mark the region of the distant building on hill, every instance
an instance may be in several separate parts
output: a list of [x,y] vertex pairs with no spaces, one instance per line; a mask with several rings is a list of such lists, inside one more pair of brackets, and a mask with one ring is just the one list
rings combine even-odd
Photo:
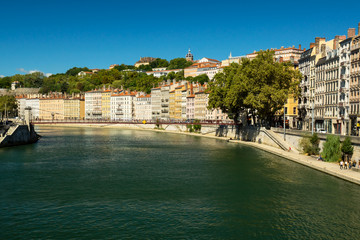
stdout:
[[193,62],[193,53],[192,55],[191,51],[189,47],[188,53],[186,55],[186,60],[189,61]]
[[219,72],[221,64],[221,62],[217,60],[203,57],[205,58],[203,58],[197,61],[192,65],[184,69],[184,76],[185,78],[190,76],[194,77],[198,76],[202,74],[206,74],[209,78],[211,81],[215,75],[215,74]]
[[139,61],[138,61],[133,65],[136,67],[138,67],[142,65],[148,65],[152,62],[156,60],[156,58],[150,57],[141,57]]

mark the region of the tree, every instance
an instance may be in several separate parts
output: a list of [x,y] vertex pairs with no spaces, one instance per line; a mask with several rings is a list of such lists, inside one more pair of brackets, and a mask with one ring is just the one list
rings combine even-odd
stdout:
[[341,150],[344,156],[352,158],[350,157],[353,155],[354,147],[352,145],[351,140],[349,136],[347,136],[343,142],[341,146]]
[[17,106],[17,102],[14,96],[4,95],[6,96],[0,96],[0,108],[1,120],[4,119],[5,115],[5,108],[7,113],[10,116],[15,116],[16,114]]
[[128,69],[134,69],[136,68],[132,65],[128,65],[122,64],[118,66],[113,67],[115,68],[113,69],[119,70],[117,71],[122,71]]
[[76,76],[79,72],[83,71],[88,72],[91,70],[86,67],[78,68],[80,67],[74,67],[72,68],[68,70],[67,70],[65,74],[67,75]]
[[30,74],[26,74],[24,77],[24,86],[28,88],[40,88],[42,85],[45,77],[43,73],[39,72],[34,72]]
[[306,135],[301,139],[299,144],[302,149],[304,153],[311,155],[315,155],[319,154],[320,149],[319,146],[320,140],[317,134],[315,132],[312,136]]
[[2,77],[4,78],[0,78],[0,88],[10,88],[12,80],[11,77]]
[[340,140],[339,136],[329,135],[328,137],[327,135],[326,141],[323,146],[323,150],[322,155],[324,157],[325,161],[331,162],[335,162],[339,161],[341,157],[341,153]]
[[188,61],[184,58],[176,58],[171,60],[170,59],[170,63],[168,67],[167,68],[168,70],[177,69],[183,69],[192,65],[194,63],[190,61]]
[[224,71],[215,75],[214,81],[210,83],[209,109],[214,109],[219,108],[237,123],[239,115],[245,110],[249,110],[256,113],[259,118],[266,121],[268,125],[271,124],[275,114],[278,110],[282,109],[286,100],[290,94],[298,95],[299,91],[298,85],[301,75],[298,70],[294,70],[291,63],[283,62],[282,63],[274,61],[274,51],[260,51],[255,59],[251,60],[247,59],[243,59],[241,64],[232,63],[229,67],[225,67]]
[[200,84],[204,84],[205,82],[209,82],[209,76],[208,78],[207,74],[202,74],[200,75],[199,75],[193,78],[194,83],[195,82],[199,82]]
[[151,61],[150,66],[153,68],[167,67],[169,66],[169,62],[165,59],[157,58],[152,62]]

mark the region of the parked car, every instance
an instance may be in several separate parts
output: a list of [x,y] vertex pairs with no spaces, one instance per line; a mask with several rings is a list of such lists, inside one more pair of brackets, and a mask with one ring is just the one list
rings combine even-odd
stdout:
[[320,133],[327,133],[325,129],[318,129],[317,132]]

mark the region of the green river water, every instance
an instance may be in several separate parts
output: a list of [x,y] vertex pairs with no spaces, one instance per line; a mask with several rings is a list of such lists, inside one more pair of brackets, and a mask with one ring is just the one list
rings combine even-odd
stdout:
[[37,144],[0,149],[0,239],[360,239],[360,186],[333,177],[260,150],[215,139],[157,132],[101,128],[80,128],[38,127],[37,130],[43,137]]

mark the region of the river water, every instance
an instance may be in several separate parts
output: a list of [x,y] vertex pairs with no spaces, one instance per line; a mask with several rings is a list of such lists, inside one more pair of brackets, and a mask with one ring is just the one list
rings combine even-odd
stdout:
[[0,149],[0,239],[360,239],[360,186],[327,175],[257,149],[213,139],[175,134],[120,129],[41,127],[37,130],[43,137],[37,144]]

